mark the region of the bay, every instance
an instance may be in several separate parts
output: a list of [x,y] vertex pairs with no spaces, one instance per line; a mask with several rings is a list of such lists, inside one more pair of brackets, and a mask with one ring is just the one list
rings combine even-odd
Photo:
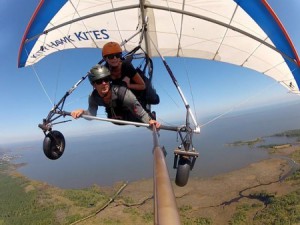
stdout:
[[[127,129],[123,128],[121,132],[105,135],[97,135],[68,138],[65,153],[61,158],[53,161],[46,158],[42,150],[42,141],[32,143],[26,151],[20,151],[22,157],[15,162],[24,162],[28,165],[19,168],[19,172],[32,179],[42,181],[63,188],[83,188],[96,184],[104,186],[109,186],[120,181],[133,181],[152,178],[153,172],[152,135],[149,129],[132,127]],[[210,177],[242,168],[250,164],[270,157],[266,150],[258,148],[250,148],[246,146],[231,146],[226,144],[238,141],[252,140],[288,130],[299,129],[300,125],[299,111],[300,107],[298,103],[290,103],[283,105],[278,105],[232,113],[202,127],[200,135],[194,135],[193,144],[199,155],[194,168],[190,173],[190,177]],[[175,179],[176,171],[173,167],[173,150],[180,144],[176,132],[160,131],[160,145],[165,147],[167,152],[166,161],[171,179]],[[269,138],[265,141],[283,143],[290,141],[283,138]],[[203,120],[208,122],[209,118]]]

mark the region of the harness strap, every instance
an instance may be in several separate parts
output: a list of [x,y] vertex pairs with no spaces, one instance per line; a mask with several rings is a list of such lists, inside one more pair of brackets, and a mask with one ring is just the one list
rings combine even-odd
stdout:
[[[116,100],[112,102],[111,103],[111,104],[105,107],[106,109],[107,115],[108,113],[108,118],[112,118],[123,119],[123,103],[124,99],[127,89],[126,87],[120,86],[119,86],[116,94],[115,91],[112,91],[112,94],[117,96]],[[113,99],[115,99],[114,97]]]
[[124,99],[127,89],[126,87],[120,86],[118,89],[117,93],[118,99],[119,100],[121,101],[119,102],[123,104]]

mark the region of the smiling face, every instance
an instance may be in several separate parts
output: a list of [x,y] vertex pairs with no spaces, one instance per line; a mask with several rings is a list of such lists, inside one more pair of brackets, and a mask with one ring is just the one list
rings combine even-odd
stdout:
[[117,67],[119,66],[121,62],[121,58],[122,54],[120,53],[115,53],[117,54],[112,54],[105,56],[105,58],[106,62],[110,65],[109,66],[113,67]]
[[107,95],[110,89],[110,87],[109,78],[103,78],[105,79],[100,79],[95,81],[93,85],[94,87],[97,91],[100,96],[103,97]]

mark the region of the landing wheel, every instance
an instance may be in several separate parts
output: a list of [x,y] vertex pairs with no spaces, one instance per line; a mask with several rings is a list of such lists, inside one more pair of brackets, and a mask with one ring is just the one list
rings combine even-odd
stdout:
[[52,160],[55,160],[61,157],[64,151],[65,147],[65,139],[62,133],[58,131],[53,130],[48,133],[44,139],[43,146],[43,150],[46,157]]
[[188,158],[184,157],[180,157],[177,168],[176,178],[175,181],[176,185],[182,187],[186,185],[187,183],[189,178],[189,174],[191,166],[191,162]]

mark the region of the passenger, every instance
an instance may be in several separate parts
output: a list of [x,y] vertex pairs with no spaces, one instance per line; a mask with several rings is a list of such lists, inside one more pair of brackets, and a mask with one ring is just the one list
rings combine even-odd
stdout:
[[111,73],[112,84],[119,85],[126,85],[128,89],[134,90],[137,91],[142,91],[146,89],[146,86],[144,80],[134,67],[131,62],[127,61],[122,61],[122,51],[121,47],[118,43],[114,42],[108,42],[103,46],[102,53],[103,58],[107,64],[106,64]]
[[112,84],[125,86],[131,90],[143,107],[149,114],[153,118],[155,119],[155,112],[150,113],[150,105],[155,105],[160,103],[160,99],[152,85],[150,80],[143,73],[140,69],[135,69],[130,60],[122,60],[122,51],[121,47],[118,43],[114,42],[108,42],[103,46],[102,53],[103,58],[105,61],[107,66],[111,73]]
[[141,105],[133,93],[127,88],[123,86],[116,85],[110,84],[111,74],[107,67],[99,65],[95,65],[90,71],[88,77],[90,82],[94,89],[89,98],[89,103],[88,110],[78,109],[71,112],[72,117],[76,119],[83,115],[87,115],[96,116],[97,114],[98,106],[102,106],[106,108],[107,117],[113,119],[117,119],[130,121],[148,123],[151,125],[155,125],[157,129],[161,125],[155,120],[153,120]]

